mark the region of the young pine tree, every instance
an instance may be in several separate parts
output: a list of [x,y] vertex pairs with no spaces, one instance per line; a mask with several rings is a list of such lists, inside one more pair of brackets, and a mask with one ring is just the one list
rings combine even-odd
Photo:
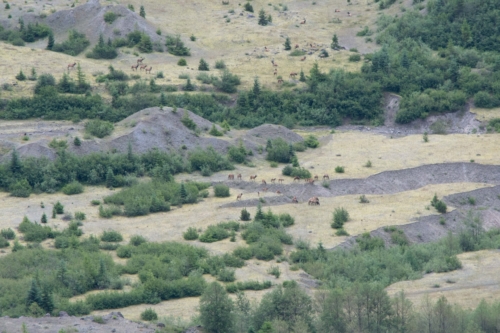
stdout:
[[22,81],[26,80],[26,75],[23,73],[22,68],[20,71],[15,77],[17,80]]
[[336,34],[334,34],[332,39],[331,48],[335,50],[336,50],[340,48],[338,38]]
[[41,218],[41,223],[47,223],[47,216],[44,212]]
[[187,191],[186,191],[184,183],[181,183],[180,191],[180,195],[182,203],[185,203],[187,198]]
[[301,82],[305,82],[306,80],[305,74],[304,73],[302,69],[301,68],[299,80]]
[[258,23],[259,25],[266,26],[268,23],[268,19],[264,10],[262,8],[259,12],[259,16]]
[[252,91],[254,96],[256,97],[260,94],[261,90],[259,80],[258,82],[258,78],[255,78],[254,81],[254,83]]
[[200,305],[199,309],[200,313],[200,318],[203,325],[203,328],[209,332],[218,333],[222,333],[233,332],[234,328],[234,304],[227,294],[226,289],[216,282],[213,282],[208,285],[200,299]]
[[285,50],[291,50],[291,43],[289,37],[287,37],[285,41],[284,46]]
[[209,71],[209,66],[207,62],[202,58],[203,59],[200,59],[198,70],[203,71]]
[[78,147],[81,146],[81,141],[79,137],[75,137],[74,141],[74,145]]
[[144,6],[141,5],[140,8],[140,16],[144,18],[146,17],[146,15],[145,11]]

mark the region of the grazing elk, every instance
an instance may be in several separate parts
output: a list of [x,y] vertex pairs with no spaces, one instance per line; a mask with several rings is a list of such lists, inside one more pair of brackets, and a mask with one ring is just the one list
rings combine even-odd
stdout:
[[266,187],[264,188],[260,191],[267,192],[268,190],[268,188]]
[[276,179],[277,178],[272,178],[271,181],[271,183],[275,183]]
[[283,183],[284,179],[278,179],[278,181],[281,185]]
[[278,81],[278,84],[282,84],[283,83],[283,79],[278,79],[277,83]]
[[295,49],[298,49],[299,47],[299,45],[297,43],[295,46]]
[[228,176],[228,180],[234,180],[234,174],[229,174]]
[[139,65],[139,63],[135,64],[137,65],[132,65],[131,67],[133,71],[138,69]]
[[319,198],[317,197],[313,197],[308,200],[308,205],[320,205]]
[[314,177],[314,181],[315,179],[317,181],[319,177],[317,176],[319,175],[315,175]]
[[335,13],[340,13],[340,10],[339,9],[335,9]]
[[300,22],[300,24],[306,24],[306,20],[304,17],[303,21]]
[[305,61],[306,60],[306,56],[304,56],[304,57],[299,60],[301,61]]
[[142,64],[142,63],[145,58],[141,58],[137,59],[137,64]]
[[314,182],[315,180],[311,178],[310,177],[307,181],[307,184],[314,185]]
[[148,71],[150,75],[151,74],[152,66],[150,66],[150,67],[145,69],[145,72],[148,73]]
[[256,181],[257,175],[251,175],[250,178],[250,180]]
[[273,74],[274,74],[275,77],[277,74],[277,69],[275,69]]
[[283,193],[279,190],[277,190],[276,193],[277,194],[279,195]]
[[324,174],[323,179],[323,180],[328,179],[329,181],[329,177],[328,174]]
[[347,12],[348,16],[351,17],[353,15],[349,12]]
[[290,75],[291,78],[295,78],[298,74],[295,72],[291,72]]
[[222,1],[222,4],[225,5],[229,5],[229,1]]
[[298,200],[295,195],[292,199],[292,203],[298,203]]
[[67,68],[68,70],[73,69],[74,69],[75,65],[76,67],[76,62],[72,64],[68,64]]
[[266,181],[263,179],[262,182],[263,185],[267,185]]
[[273,64],[273,67],[278,67],[278,65],[275,61]]
[[293,180],[294,181],[300,181],[301,178],[299,176],[295,176]]
[[237,201],[241,200],[242,196],[242,193],[241,193],[237,195],[236,199]]
[[141,71],[147,68],[147,65],[141,65],[140,68]]
[[240,174],[238,174],[237,177],[238,180],[241,180],[242,179],[242,175]]

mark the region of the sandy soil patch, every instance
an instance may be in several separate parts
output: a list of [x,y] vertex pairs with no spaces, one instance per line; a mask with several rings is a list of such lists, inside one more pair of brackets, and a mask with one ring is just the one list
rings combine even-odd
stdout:
[[411,301],[416,305],[422,304],[426,295],[434,302],[441,296],[445,296],[450,303],[454,303],[466,308],[475,308],[480,302],[483,299],[489,302],[493,302],[498,300],[500,296],[500,290],[498,286],[500,282],[500,267],[498,264],[500,257],[500,252],[497,250],[486,250],[482,251],[461,254],[458,256],[464,268],[452,272],[444,273],[433,273],[425,275],[422,279],[411,281],[406,281],[395,283],[387,288],[389,295],[394,295],[402,289]]

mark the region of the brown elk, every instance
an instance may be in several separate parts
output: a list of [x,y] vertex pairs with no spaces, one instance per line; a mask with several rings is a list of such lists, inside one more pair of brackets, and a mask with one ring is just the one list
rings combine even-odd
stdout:
[[299,176],[295,176],[293,180],[293,181],[297,181],[295,180],[300,181],[301,178]]
[[349,12],[347,12],[348,16],[351,17],[353,15]]
[[255,181],[257,177],[257,175],[251,175],[250,178],[250,180],[254,180]]
[[266,181],[263,179],[262,182],[263,185],[267,185]]
[[328,174],[324,174],[323,179],[323,180],[328,179],[329,181],[329,177]]
[[271,183],[275,183],[276,179],[277,178],[272,178],[271,181]]
[[276,194],[280,195],[278,194],[282,194],[283,193],[279,190],[277,190],[276,193]]
[[339,9],[335,9],[335,13],[340,13],[340,10]]
[[141,65],[140,68],[141,72],[142,70],[147,68],[147,65]]
[[236,199],[237,201],[241,200],[242,196],[242,193],[241,193],[237,195]]
[[139,65],[139,63],[135,64],[137,65],[132,65],[131,67],[133,71],[138,69]]
[[296,72],[292,72],[291,74],[290,72],[290,77],[293,78],[295,78],[298,74]]
[[152,66],[150,66],[150,67],[145,69],[145,72],[148,73],[148,71],[150,75],[151,74]]
[[228,180],[234,180],[234,174],[229,174],[228,176]]
[[319,198],[317,197],[313,197],[308,200],[308,205],[320,205]]
[[315,175],[314,177],[314,181],[315,179],[317,181],[319,177],[317,176],[319,175]]
[[72,64],[68,64],[67,69],[69,70],[74,68],[76,64],[76,62]]
[[241,180],[242,179],[242,175],[240,174],[238,174],[237,177],[238,180]]
[[283,183],[284,179],[278,179],[278,181],[280,184]]
[[295,46],[295,49],[298,49],[299,47],[299,45],[297,43]]
[[300,22],[300,24],[305,24],[306,23],[306,19],[304,17],[303,21]]
[[278,81],[278,84],[282,84],[283,83],[283,79],[278,79],[277,83]]
[[310,179],[307,180],[307,183],[311,185],[314,185],[314,181],[316,180],[310,178]]
[[295,195],[292,199],[292,203],[298,203],[298,200]]
[[275,77],[277,75],[277,71],[276,68],[273,74],[274,74]]
[[144,59],[145,58],[140,58],[138,59],[137,60],[137,64],[142,64],[142,63]]
[[306,56],[304,56],[304,57],[299,60],[301,61],[305,61],[306,60]]
[[275,63],[273,63],[273,67],[278,67],[278,65],[275,61]]
[[269,51],[266,45],[265,50],[267,53]]

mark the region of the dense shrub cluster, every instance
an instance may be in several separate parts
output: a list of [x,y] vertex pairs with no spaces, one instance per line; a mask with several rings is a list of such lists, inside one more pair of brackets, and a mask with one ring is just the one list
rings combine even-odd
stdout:
[[88,121],[85,125],[85,132],[91,135],[95,136],[99,138],[102,138],[111,134],[114,128],[113,124],[107,121],[100,120],[98,119]]
[[[105,43],[102,34],[101,34],[98,42],[94,47],[90,53],[89,51],[86,55],[87,58],[100,59],[113,59],[117,57],[118,53],[116,49],[116,47],[109,38],[107,43]],[[113,14],[115,13],[109,12],[105,14]]]
[[75,56],[79,54],[86,48],[90,45],[89,41],[83,33],[80,33],[75,30],[70,30],[67,40],[61,43],[55,43],[51,49],[52,51],[64,53],[70,55]]

